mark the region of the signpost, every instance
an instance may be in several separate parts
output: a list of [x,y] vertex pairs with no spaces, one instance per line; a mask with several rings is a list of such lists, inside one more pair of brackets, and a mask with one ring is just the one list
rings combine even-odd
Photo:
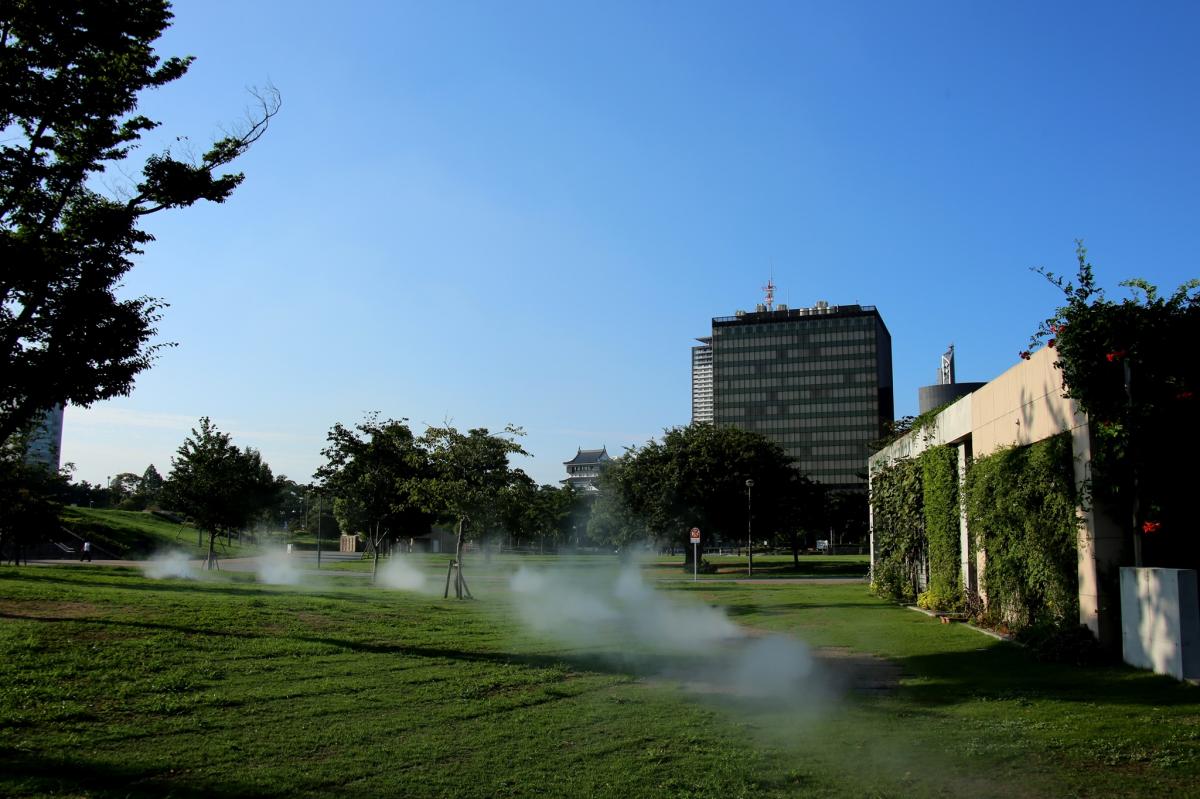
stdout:
[[693,551],[694,581],[698,580],[698,546],[700,542],[700,529],[694,526],[690,531],[690,541],[693,546]]

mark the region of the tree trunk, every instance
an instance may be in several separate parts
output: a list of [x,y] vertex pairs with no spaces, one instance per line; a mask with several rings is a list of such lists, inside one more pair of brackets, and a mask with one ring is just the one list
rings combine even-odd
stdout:
[[792,550],[794,567],[798,571],[800,567],[799,557],[800,541],[801,534],[797,532],[793,532],[790,536],[791,552]]
[[210,532],[208,550],[205,561],[205,569],[212,570],[218,568],[215,550],[215,541],[219,532]]
[[455,588],[456,598],[463,599],[462,586],[462,555],[464,544],[463,528],[464,526],[462,516],[457,520],[456,529],[455,572]]
[[380,533],[380,523],[377,521],[372,539],[373,559],[372,575],[371,580],[373,586],[376,582],[376,578],[378,569],[379,551],[381,542]]

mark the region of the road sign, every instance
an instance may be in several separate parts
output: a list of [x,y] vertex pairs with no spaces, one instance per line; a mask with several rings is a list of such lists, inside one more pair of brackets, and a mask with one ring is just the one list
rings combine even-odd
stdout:
[[694,581],[698,579],[698,545],[700,542],[700,530],[697,526],[690,529],[690,542],[693,546],[693,566],[694,572],[693,577]]

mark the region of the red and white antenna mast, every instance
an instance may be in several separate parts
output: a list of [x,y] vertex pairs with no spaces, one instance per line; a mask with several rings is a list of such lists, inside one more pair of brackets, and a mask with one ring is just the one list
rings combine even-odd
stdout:
[[761,288],[765,293],[765,303],[768,311],[773,310],[773,304],[775,288],[776,288],[773,282],[773,278],[769,278],[768,283]]

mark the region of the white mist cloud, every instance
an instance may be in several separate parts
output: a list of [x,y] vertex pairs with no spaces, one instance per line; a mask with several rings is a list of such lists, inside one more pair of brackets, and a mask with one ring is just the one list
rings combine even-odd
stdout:
[[154,579],[163,579],[171,577],[188,578],[193,578],[197,576],[194,568],[189,562],[188,557],[185,553],[178,551],[170,551],[156,554],[142,565],[143,573],[148,577]]
[[377,583],[391,589],[407,591],[421,592],[431,590],[426,575],[402,556],[392,555],[380,568],[377,577]]
[[714,644],[741,636],[742,632],[722,611],[705,605],[676,602],[645,584],[634,565],[614,574],[608,570],[580,575],[576,569],[570,573],[536,572],[523,568],[511,579],[510,586],[517,598],[517,608],[522,620],[533,629],[573,643],[596,641],[599,633],[640,645],[652,653],[677,653],[702,652]]
[[275,550],[262,555],[258,559],[257,577],[259,582],[270,584],[285,585],[298,585],[302,580],[302,575],[289,554],[281,550]]
[[627,664],[656,676],[679,681],[686,689],[704,694],[754,700],[776,708],[810,706],[826,689],[825,679],[815,672],[815,660],[806,644],[785,635],[758,636],[732,622],[723,610],[695,602],[677,600],[645,583],[635,565],[615,573],[609,570],[560,572],[520,569],[510,581],[520,619],[530,629],[564,643],[612,655]]

